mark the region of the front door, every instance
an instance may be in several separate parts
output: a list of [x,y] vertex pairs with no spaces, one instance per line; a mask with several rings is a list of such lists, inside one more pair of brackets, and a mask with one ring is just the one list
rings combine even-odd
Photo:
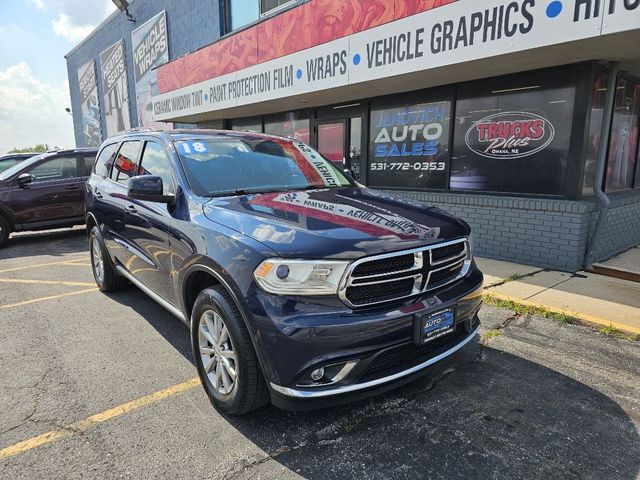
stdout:
[[69,219],[76,219],[84,216],[84,199],[82,187],[85,180],[78,171],[78,160],[76,155],[51,158],[39,163],[24,172],[33,175],[33,181],[23,186],[14,185],[13,200],[16,223],[23,224],[53,223]]
[[[177,304],[177,300],[172,281],[175,277],[175,273],[172,267],[172,251],[170,247],[170,235],[173,222],[172,212],[174,208],[163,203],[136,200],[128,198],[125,209],[125,237],[130,247],[130,256],[127,267],[134,276],[145,285],[170,303]],[[176,195],[175,181],[172,174],[173,169],[167,153],[162,145],[156,141],[148,140],[143,147],[138,174],[143,175],[153,175],[162,177],[165,195]]]
[[342,170],[348,170],[356,180],[364,181],[362,174],[364,168],[365,158],[362,153],[365,146],[363,123],[364,115],[359,107],[356,111],[350,111],[341,116],[337,116],[335,112],[331,112],[327,118],[323,118],[323,112],[319,112],[319,117],[315,122],[315,146],[319,153],[332,162]]

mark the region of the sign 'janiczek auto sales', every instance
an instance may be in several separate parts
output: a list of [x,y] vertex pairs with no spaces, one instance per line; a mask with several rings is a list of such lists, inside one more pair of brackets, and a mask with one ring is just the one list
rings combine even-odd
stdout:
[[154,120],[167,120],[345,86],[419,71],[589,38],[637,28],[640,24],[640,0],[482,0],[460,0],[455,2],[259,64],[153,97]]

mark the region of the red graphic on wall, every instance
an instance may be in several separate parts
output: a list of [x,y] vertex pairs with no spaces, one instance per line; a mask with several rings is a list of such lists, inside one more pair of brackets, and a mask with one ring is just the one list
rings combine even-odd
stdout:
[[164,93],[194,84],[331,41],[415,14],[455,2],[456,0],[313,0],[275,16],[255,26],[232,35],[192,53],[159,67],[158,72],[158,85],[160,93]]

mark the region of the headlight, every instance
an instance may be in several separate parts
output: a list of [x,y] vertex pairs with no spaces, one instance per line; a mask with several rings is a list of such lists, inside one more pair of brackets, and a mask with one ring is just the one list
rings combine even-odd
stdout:
[[255,269],[254,276],[259,285],[268,292],[279,295],[333,295],[337,294],[340,281],[349,263],[344,261],[317,261],[274,259],[269,259],[264,261]]
[[473,258],[474,254],[474,244],[473,233],[470,233],[467,239],[468,240],[469,252],[469,257],[470,259]]

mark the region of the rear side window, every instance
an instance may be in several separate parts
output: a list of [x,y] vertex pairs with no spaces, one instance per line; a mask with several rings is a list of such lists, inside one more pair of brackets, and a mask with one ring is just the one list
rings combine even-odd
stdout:
[[175,194],[175,190],[171,165],[162,146],[155,142],[147,141],[141,160],[140,175],[152,175],[161,177],[163,181],[163,194],[168,195]]
[[29,172],[34,178],[34,182],[59,180],[77,177],[77,160],[75,156],[71,157],[59,157],[47,160],[33,167]]
[[100,153],[97,161],[95,165],[95,174],[100,176],[104,178],[108,176],[114,159],[117,148],[117,144],[111,144],[104,147]]
[[88,176],[92,172],[94,163],[95,163],[96,159],[97,158],[93,155],[86,155],[81,158],[83,158],[84,168],[84,176]]
[[140,141],[129,141],[123,143],[115,159],[110,178],[119,183],[126,184],[129,178],[137,175],[137,158],[140,146]]

